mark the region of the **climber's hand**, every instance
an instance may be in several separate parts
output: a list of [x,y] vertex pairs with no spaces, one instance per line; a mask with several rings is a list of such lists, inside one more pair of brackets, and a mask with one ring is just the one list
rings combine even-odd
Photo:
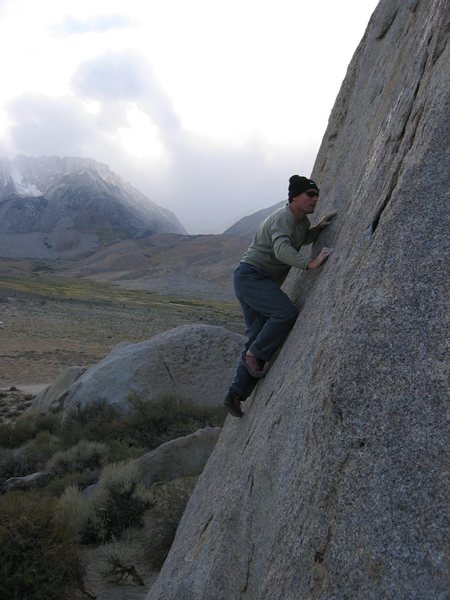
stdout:
[[320,230],[321,230],[325,228],[329,225],[330,225],[331,219],[339,212],[337,211],[333,211],[328,214],[319,221],[319,223],[314,227]]
[[319,254],[315,259],[310,260],[307,266],[308,269],[315,269],[319,268],[328,257],[333,251],[333,249],[331,248],[324,247]]

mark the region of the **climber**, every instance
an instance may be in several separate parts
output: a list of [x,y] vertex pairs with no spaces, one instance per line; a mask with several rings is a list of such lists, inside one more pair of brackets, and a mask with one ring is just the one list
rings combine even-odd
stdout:
[[224,401],[224,405],[233,416],[239,417],[243,415],[241,404],[252,392],[259,378],[266,376],[268,363],[282,344],[296,321],[299,311],[284,292],[280,288],[291,267],[307,270],[318,269],[332,252],[331,248],[324,247],[315,259],[298,253],[301,246],[314,242],[322,230],[329,225],[331,219],[337,211],[328,214],[316,226],[311,227],[307,215],[314,212],[319,196],[319,190],[317,184],[309,178],[293,175],[289,180],[288,203],[274,212],[260,224],[249,247],[242,257],[240,263],[233,273],[234,290],[242,309],[248,338],[238,362],[234,378]]

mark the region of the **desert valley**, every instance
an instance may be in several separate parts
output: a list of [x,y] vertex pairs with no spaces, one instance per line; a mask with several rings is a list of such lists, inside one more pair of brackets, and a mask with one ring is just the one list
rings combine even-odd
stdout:
[[[328,121],[311,175],[289,178],[289,208],[281,197],[240,219],[219,234],[189,234],[175,214],[119,177],[108,165],[86,156],[26,155],[0,159],[0,598],[13,600],[355,600],[448,598],[448,348],[448,205],[450,185],[450,66],[448,1],[442,0],[380,0],[354,53]],[[94,55],[74,69],[70,86],[83,99],[17,99],[10,113],[23,118],[23,125],[10,125],[11,136],[33,142],[45,130],[57,134],[71,114],[69,138],[78,149],[95,129],[99,146],[123,138],[124,111],[135,122],[133,142],[156,140],[153,150],[173,177],[164,180],[189,218],[185,182],[208,184],[196,208],[221,210],[209,201],[228,178],[237,190],[250,164],[263,165],[269,148],[257,134],[250,142],[256,163],[232,145],[208,144],[186,126],[148,64],[138,53]],[[107,15],[106,21],[65,21],[68,44],[101,28],[137,31],[137,22]],[[235,277],[252,343],[246,339],[241,308],[233,293],[232,273],[260,222],[277,210],[258,231],[257,260],[241,266]],[[261,167],[248,175],[255,191],[267,190]],[[291,69],[275,108],[281,113],[294,77]],[[289,125],[301,139],[310,114]],[[225,112],[206,100],[208,110],[227,125]],[[317,84],[291,97],[311,96],[318,104]],[[273,47],[258,31],[258,51]],[[298,25],[295,19],[294,54],[298,60]],[[227,37],[223,73],[227,72],[230,49]],[[61,41],[61,25],[48,39]],[[328,69],[330,49],[321,43]],[[318,227],[309,233],[305,215]],[[241,102],[242,80],[233,95]],[[257,346],[270,327],[272,338]],[[208,87],[214,73],[204,70]],[[177,73],[184,80],[187,61]]]

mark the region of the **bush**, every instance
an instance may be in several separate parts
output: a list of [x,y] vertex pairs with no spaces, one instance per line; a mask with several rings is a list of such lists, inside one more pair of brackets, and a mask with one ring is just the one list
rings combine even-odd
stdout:
[[98,512],[102,511],[101,516],[102,526],[105,540],[117,539],[128,528],[134,526],[143,527],[143,515],[145,511],[149,506],[149,502],[145,500],[139,492],[138,485],[135,481],[126,485],[116,482],[111,482],[106,486],[107,494],[106,500],[98,510]]
[[30,468],[30,473],[44,469],[48,460],[57,452],[61,445],[60,438],[45,430],[42,430],[37,433],[36,437],[21,447],[20,452],[21,456],[26,460]]
[[0,483],[12,477],[21,477],[30,473],[30,465],[26,457],[23,457],[19,451],[15,450],[2,450],[0,453]]
[[80,538],[88,520],[93,518],[95,513],[94,507],[91,499],[83,495],[75,483],[66,487],[61,497],[57,499],[56,504],[55,513],[57,521],[61,524],[65,524],[68,529],[76,536]]
[[81,490],[98,481],[98,471],[84,471],[80,472],[70,473],[60,476],[55,477],[47,483],[43,490],[48,495],[54,497],[60,497],[64,492],[66,488],[73,485]]
[[79,405],[72,406],[61,427],[61,435],[64,447],[69,447],[84,439],[88,441],[103,442],[120,438],[120,433],[121,427],[119,418],[120,414],[118,410],[104,401],[100,401],[82,407]]
[[61,600],[77,587],[82,578],[82,569],[77,553],[76,538],[62,525],[54,519],[54,503],[48,498],[34,494],[28,494],[21,492],[9,492],[0,499],[0,597],[5,599],[36,600]]
[[76,471],[81,472],[88,470],[95,470],[106,464],[109,454],[108,447],[104,444],[81,440],[78,444],[64,451],[57,451],[47,463],[46,470],[55,475],[62,475],[67,473]]
[[123,417],[123,427],[126,431],[128,436],[133,436],[136,443],[150,450],[174,438],[187,435],[207,426],[222,426],[225,416],[224,411],[220,408],[197,407],[179,403],[173,399],[167,399],[158,404],[151,404],[139,398],[130,396],[128,400],[131,408],[130,412]]
[[115,462],[128,461],[126,460],[136,459],[140,457],[148,451],[147,448],[140,446],[136,446],[134,441],[130,439],[124,438],[120,440],[111,440],[107,442],[108,447],[110,451],[110,457],[111,461]]
[[116,542],[103,547],[103,563],[98,572],[102,575],[104,579],[108,580],[114,583],[132,582],[140,586],[146,586],[135,565],[138,559],[138,552],[135,544],[126,541],[124,542]]
[[34,440],[29,441],[20,448],[0,450],[0,482],[6,480],[11,477],[21,477],[43,469],[49,457],[52,456],[59,446],[59,438],[44,430],[39,432]]
[[92,500],[95,507],[95,515],[88,519],[82,533],[82,543],[89,543],[106,542],[119,538],[126,529],[133,526],[142,527],[144,512],[150,507],[149,494],[145,487],[138,482],[139,476],[138,466],[134,463],[118,463],[107,466],[103,471],[99,486]]
[[60,425],[57,417],[53,415],[26,414],[19,417],[15,423],[0,423],[0,447],[7,448],[16,448],[35,437],[41,431],[46,431],[50,433],[56,433],[59,429]]
[[104,401],[82,407],[78,405],[72,408],[69,415],[62,425],[61,434],[63,446],[68,447],[74,445],[82,439],[104,443],[109,446],[115,459],[124,459],[131,458],[157,447],[161,444],[177,437],[187,435],[207,426],[222,426],[226,413],[220,408],[196,407],[180,403],[172,399],[167,399],[158,404],[149,403],[134,395],[128,397],[129,412],[123,416],[115,407],[109,405]]

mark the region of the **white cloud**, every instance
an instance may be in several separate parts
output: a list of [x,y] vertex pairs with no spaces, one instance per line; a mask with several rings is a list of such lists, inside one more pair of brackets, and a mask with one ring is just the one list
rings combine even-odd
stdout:
[[0,149],[33,154],[84,154],[110,164],[119,174],[152,195],[153,200],[174,210],[190,231],[221,230],[241,215],[283,199],[288,178],[292,173],[309,174],[331,107],[351,57],[377,0],[318,0],[314,3],[298,0],[223,0],[159,1],[123,0],[19,0],[0,2],[0,52],[4,57],[0,95]]
[[110,102],[137,99],[145,95],[150,85],[149,78],[153,79],[153,74],[150,65],[146,64],[145,59],[137,53],[131,52],[109,52],[90,61],[82,63],[72,77],[72,84],[76,92],[89,97]]
[[11,141],[18,152],[34,155],[82,155],[95,135],[93,117],[84,111],[80,102],[72,98],[53,98],[42,96],[24,95],[15,99],[10,106],[10,114],[14,122],[10,130]]
[[66,16],[61,24],[55,27],[55,32],[61,35],[68,34],[83,34],[95,32],[98,33],[104,33],[116,29],[128,28],[133,26],[133,20],[123,15],[117,14],[108,14],[106,15],[96,15],[86,19],[78,19],[71,16]]

